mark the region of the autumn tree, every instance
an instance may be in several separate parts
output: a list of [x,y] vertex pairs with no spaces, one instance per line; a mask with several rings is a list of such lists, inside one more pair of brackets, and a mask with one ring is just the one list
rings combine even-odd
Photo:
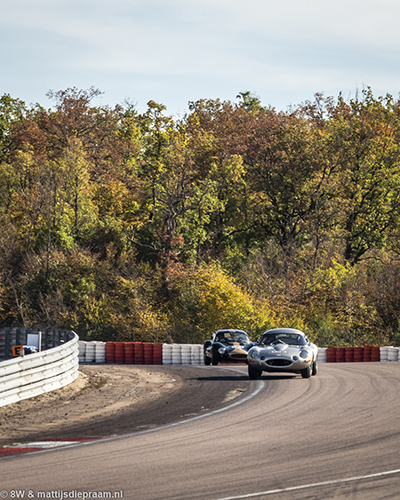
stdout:
[[359,262],[372,248],[383,248],[389,235],[398,224],[400,203],[400,178],[399,143],[398,139],[399,123],[394,110],[398,106],[389,95],[384,98],[375,99],[370,89],[364,89],[361,99],[357,98],[347,103],[340,97],[335,107],[330,110],[329,126],[329,137],[331,144],[331,161],[337,173],[338,179],[336,195],[336,203],[342,208],[339,223],[344,245],[344,259],[352,264]]
[[164,115],[164,107],[150,101],[148,112],[142,118],[146,126],[145,149],[141,160],[140,179],[147,188],[147,197],[141,207],[141,211],[146,214],[148,218],[141,231],[137,233],[136,243],[138,247],[156,255],[158,260],[163,259],[167,261],[174,255],[180,253],[184,260],[190,256],[197,258],[199,254],[199,248],[209,237],[208,228],[211,217],[224,205],[219,195],[220,179],[217,174],[223,172],[225,179],[235,171],[240,170],[240,162],[237,157],[230,158],[221,165],[217,165],[217,160],[210,152],[214,138],[199,127],[194,127],[190,121],[175,123],[173,119]]
[[12,98],[9,94],[5,94],[0,97],[0,161],[5,160],[6,159],[12,145],[12,130],[14,125],[23,121],[27,111],[25,104],[22,100]]

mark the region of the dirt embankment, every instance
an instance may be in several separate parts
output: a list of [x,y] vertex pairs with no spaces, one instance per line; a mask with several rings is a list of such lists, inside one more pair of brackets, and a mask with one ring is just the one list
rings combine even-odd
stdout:
[[217,367],[203,367],[111,365],[82,365],[77,380],[65,388],[58,390],[0,408],[0,446],[39,440],[119,435],[147,429],[177,421],[207,412],[241,396],[250,388],[247,376],[235,375]]

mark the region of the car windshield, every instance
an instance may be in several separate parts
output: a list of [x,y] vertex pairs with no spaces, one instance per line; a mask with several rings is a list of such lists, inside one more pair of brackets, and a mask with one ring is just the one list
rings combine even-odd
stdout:
[[250,340],[248,336],[243,332],[220,332],[216,334],[216,336],[215,340],[219,342],[236,342],[243,343],[250,342]]
[[260,343],[265,345],[269,345],[276,341],[280,341],[285,343],[289,345],[306,345],[307,341],[305,337],[301,335],[293,333],[276,333],[274,334],[264,334],[261,339]]

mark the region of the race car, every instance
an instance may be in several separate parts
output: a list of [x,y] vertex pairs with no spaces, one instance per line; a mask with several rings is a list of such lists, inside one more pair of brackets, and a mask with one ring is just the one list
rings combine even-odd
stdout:
[[213,334],[211,340],[206,340],[204,343],[204,365],[218,365],[218,363],[222,361],[243,362],[247,363],[247,358],[248,350],[255,344],[250,339],[248,334],[244,330],[230,329],[222,329]]
[[248,372],[250,379],[256,379],[260,377],[263,371],[268,372],[277,372],[301,374],[302,378],[309,378],[313,375],[317,375],[317,363],[318,347],[314,344],[309,342],[305,334],[299,330],[290,328],[278,328],[267,331],[263,334],[259,340],[248,352],[247,360],[248,362]]

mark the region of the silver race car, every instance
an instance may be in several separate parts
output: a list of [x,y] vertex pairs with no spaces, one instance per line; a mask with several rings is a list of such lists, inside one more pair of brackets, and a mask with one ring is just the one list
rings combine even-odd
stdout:
[[308,378],[313,375],[317,375],[317,363],[318,347],[314,344],[310,343],[304,333],[298,330],[290,328],[279,328],[270,330],[264,333],[259,340],[248,352],[247,360],[248,362],[248,372],[250,379],[256,379],[260,377],[263,371],[268,372],[277,372],[301,374],[302,378]]

